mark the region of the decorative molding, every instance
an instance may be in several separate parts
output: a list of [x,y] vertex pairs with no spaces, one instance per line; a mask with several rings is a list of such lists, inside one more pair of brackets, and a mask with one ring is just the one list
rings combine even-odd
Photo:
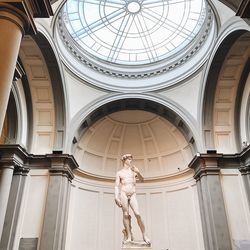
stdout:
[[201,178],[202,176],[212,174],[219,174],[220,169],[239,169],[239,171],[243,174],[241,175],[250,174],[250,145],[248,145],[241,153],[231,154],[219,154],[215,153],[209,154],[211,153],[203,154],[197,153],[197,154],[192,160],[189,164],[188,166],[195,171],[194,178],[197,180]]
[[0,145],[0,165],[5,166],[5,165],[9,166],[13,166],[18,168],[22,168],[27,161],[28,159],[28,154],[25,149],[20,146],[21,145],[13,145],[7,144],[9,145]]
[[189,164],[189,167],[195,170],[194,178],[198,180],[199,179],[203,176],[205,175],[214,174],[219,174],[221,168],[222,169],[237,169],[241,170],[242,165],[244,165],[245,160],[246,152],[249,152],[249,158],[248,160],[250,165],[250,148],[249,146],[248,151],[242,151],[242,153],[236,154],[201,154],[197,153],[197,154]]
[[61,152],[52,154],[39,155],[29,154],[24,148],[17,144],[9,144],[7,145],[0,145],[0,167],[8,167],[15,166],[14,174],[19,175],[27,175],[30,169],[48,169],[52,175],[63,175],[67,177],[71,181],[74,177],[73,170],[78,168],[78,164],[73,156],[68,154],[62,154]]
[[[175,180],[178,178],[185,178],[185,177],[189,178],[191,173],[190,171],[191,170],[187,168],[177,173],[161,176],[144,178],[144,179],[143,183],[147,183],[145,184],[152,183],[158,183],[162,182]],[[115,179],[115,177],[111,177],[98,175],[91,173],[85,171],[78,168],[74,172],[77,177],[81,178],[85,178],[89,180],[91,180],[109,183],[114,183]]]
[[77,168],[78,168],[78,164],[75,159],[72,155],[64,154],[49,154],[51,155],[46,155],[46,158],[50,160],[51,164],[49,171],[51,174],[52,175],[63,175],[67,177],[70,181],[74,178],[73,170]]
[[218,154],[214,153],[216,154],[197,154],[189,164],[189,168],[191,168],[195,171],[194,176],[194,177],[197,181],[201,179],[203,176],[210,175],[219,175],[220,169],[218,166],[218,162],[219,160],[222,156],[222,154]]

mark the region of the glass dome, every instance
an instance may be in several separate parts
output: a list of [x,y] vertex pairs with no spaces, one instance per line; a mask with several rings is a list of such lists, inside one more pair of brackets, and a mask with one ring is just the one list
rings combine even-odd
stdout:
[[216,19],[212,7],[206,0],[67,0],[58,13],[54,28],[54,34],[59,50],[61,58],[66,66],[83,81],[106,90],[132,92],[138,92],[153,91],[180,83],[195,72],[204,64],[208,57],[216,38],[217,30]]
[[111,64],[124,66],[128,65],[143,66],[141,65],[153,64],[172,57],[181,50],[188,47],[198,35],[206,19],[207,11],[205,0],[100,0],[68,0],[65,4],[62,11],[62,18],[67,31],[78,49],[100,61],[107,62]]

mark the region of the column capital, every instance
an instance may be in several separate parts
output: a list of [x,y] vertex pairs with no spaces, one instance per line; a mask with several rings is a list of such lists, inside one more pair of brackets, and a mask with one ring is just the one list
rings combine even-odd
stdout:
[[36,26],[34,20],[34,18],[40,18],[49,17],[53,15],[53,13],[51,5],[49,0],[4,0],[4,1],[0,3],[0,18],[8,19],[9,20],[13,22],[19,26],[23,34],[25,33],[36,34],[37,32]]
[[15,167],[15,169],[18,168],[23,168],[25,163],[28,161],[28,155],[26,151],[19,145],[0,145],[0,168],[3,167]]
[[195,172],[194,177],[197,181],[198,180],[204,176],[209,175],[219,175],[220,169],[219,165],[219,161],[222,157],[224,155],[215,153],[209,154],[201,154],[197,153],[197,154],[189,164],[188,167],[194,170]]
[[46,158],[50,160],[51,165],[50,166],[49,171],[51,174],[52,175],[64,175],[71,181],[74,177],[73,170],[79,167],[78,164],[73,156],[68,154],[48,154],[47,153]]

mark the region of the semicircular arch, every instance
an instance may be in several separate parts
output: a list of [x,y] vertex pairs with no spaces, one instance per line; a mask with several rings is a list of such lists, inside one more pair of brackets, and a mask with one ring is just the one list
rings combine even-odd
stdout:
[[237,97],[238,90],[242,87],[242,82],[245,67],[250,54],[250,33],[246,30],[234,30],[225,37],[216,49],[207,74],[203,95],[202,124],[202,130],[204,141],[204,147],[207,149],[215,149],[220,152],[227,153],[232,153],[239,150],[239,136],[237,130],[237,115],[236,113],[238,104],[239,96]]

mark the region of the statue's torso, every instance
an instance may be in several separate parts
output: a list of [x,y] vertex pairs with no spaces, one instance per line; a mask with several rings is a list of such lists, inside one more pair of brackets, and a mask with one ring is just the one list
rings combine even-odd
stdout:
[[136,178],[136,174],[130,169],[122,169],[119,173],[121,185],[121,191],[125,192],[128,195],[133,195],[131,194],[135,193]]

